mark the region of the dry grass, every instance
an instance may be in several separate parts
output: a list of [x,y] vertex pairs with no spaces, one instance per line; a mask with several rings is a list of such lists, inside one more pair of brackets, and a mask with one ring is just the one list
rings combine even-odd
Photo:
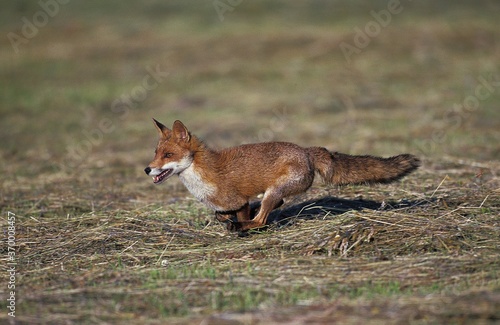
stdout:
[[[65,192],[64,183],[53,187],[48,195],[24,201],[24,210],[16,223],[19,261],[23,270],[20,274],[20,320],[30,322],[42,319],[48,323],[57,322],[146,321],[166,317],[192,315],[187,319],[177,319],[182,323],[237,321],[245,323],[334,322],[357,323],[367,318],[374,321],[439,323],[488,322],[499,319],[499,223],[498,178],[489,176],[498,171],[498,165],[492,163],[480,179],[464,187],[451,180],[467,178],[467,173],[456,171],[452,178],[449,169],[442,173],[424,168],[401,184],[377,187],[349,187],[342,189],[324,189],[316,185],[308,194],[288,203],[274,218],[270,228],[243,238],[226,232],[200,204],[184,199],[164,208],[154,202],[148,203],[147,194],[121,203],[107,197],[82,202]],[[442,181],[435,188],[427,186],[440,174]],[[377,200],[388,197],[405,199],[395,201]],[[463,308],[473,302],[474,308]],[[361,197],[376,198],[372,202]],[[351,199],[335,198],[340,195]]]
[[[486,1],[481,5],[420,3],[409,6],[347,66],[338,43],[353,41],[353,28],[366,24],[370,10],[381,10],[387,2],[358,2],[355,6],[326,2],[310,5],[243,1],[221,24],[211,4],[195,7],[172,1],[167,3],[153,2],[119,5],[71,3],[14,57],[11,48],[0,48],[2,76],[0,161],[2,170],[0,201],[2,230],[6,237],[7,214],[16,214],[16,320],[20,323],[71,324],[76,323],[209,324],[330,323],[361,324],[495,324],[500,320],[500,210],[498,88],[475,111],[450,113],[449,108],[474,93],[480,76],[498,76],[498,18],[492,14],[499,5]],[[384,186],[327,188],[318,183],[304,195],[293,198],[271,216],[269,227],[242,238],[229,232],[174,179],[156,188],[141,171],[151,158],[156,134],[149,117],[156,117],[167,123],[179,118],[215,147],[271,139],[323,146],[346,153],[388,155],[410,151],[422,158],[424,166],[400,182]],[[114,100],[123,94],[130,94],[147,73],[145,67],[158,65],[170,75],[123,117],[110,109]],[[0,26],[3,33],[20,29],[18,16],[31,16],[39,7],[22,4],[4,9]],[[116,129],[104,135],[80,160],[70,149],[80,147],[105,117],[110,119]],[[0,298],[5,301],[7,294],[7,246],[1,246]],[[2,308],[0,321],[12,320]]]

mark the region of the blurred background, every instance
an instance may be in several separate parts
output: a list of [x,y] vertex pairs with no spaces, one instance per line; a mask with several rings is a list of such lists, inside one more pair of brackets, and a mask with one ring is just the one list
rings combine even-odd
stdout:
[[436,161],[446,158],[485,161],[499,159],[500,121],[499,117],[500,7],[499,1],[324,1],[302,2],[278,1],[116,1],[20,0],[2,2],[0,25],[2,37],[0,52],[0,122],[2,178],[12,180],[52,175],[62,176],[90,170],[104,176],[112,171],[133,177],[143,177],[142,170],[152,157],[157,135],[151,120],[152,116],[169,126],[176,119],[182,120],[192,131],[214,147],[222,147],[244,143],[277,140],[296,142],[305,146],[318,145],[346,153],[388,155],[407,152]]

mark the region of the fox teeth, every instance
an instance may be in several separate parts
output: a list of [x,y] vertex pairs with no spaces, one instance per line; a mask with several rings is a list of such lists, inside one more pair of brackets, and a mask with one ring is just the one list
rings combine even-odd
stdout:
[[159,184],[164,180],[171,174],[172,170],[173,169],[167,169],[163,171],[160,174],[153,177],[153,181],[155,184]]

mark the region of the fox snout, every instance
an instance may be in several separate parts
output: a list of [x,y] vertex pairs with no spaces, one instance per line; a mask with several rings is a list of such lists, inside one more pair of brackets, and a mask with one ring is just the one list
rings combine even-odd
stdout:
[[152,168],[148,166],[144,170],[146,174],[153,177],[153,180],[154,184],[160,184],[173,175],[177,173],[173,168],[162,168],[164,169],[156,168]]

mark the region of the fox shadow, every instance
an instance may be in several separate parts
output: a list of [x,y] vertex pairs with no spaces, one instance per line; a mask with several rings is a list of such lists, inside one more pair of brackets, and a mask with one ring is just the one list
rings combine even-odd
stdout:
[[[387,211],[405,208],[412,208],[430,203],[426,200],[413,201],[409,200],[376,202],[378,201],[359,199],[345,199],[330,196],[322,198],[308,200],[301,202],[294,202],[271,212],[265,226],[276,226],[279,228],[291,226],[299,220],[320,219],[330,215],[339,215],[351,211],[374,210],[383,211]],[[252,211],[257,211],[260,207],[260,202],[254,202],[251,206]]]

